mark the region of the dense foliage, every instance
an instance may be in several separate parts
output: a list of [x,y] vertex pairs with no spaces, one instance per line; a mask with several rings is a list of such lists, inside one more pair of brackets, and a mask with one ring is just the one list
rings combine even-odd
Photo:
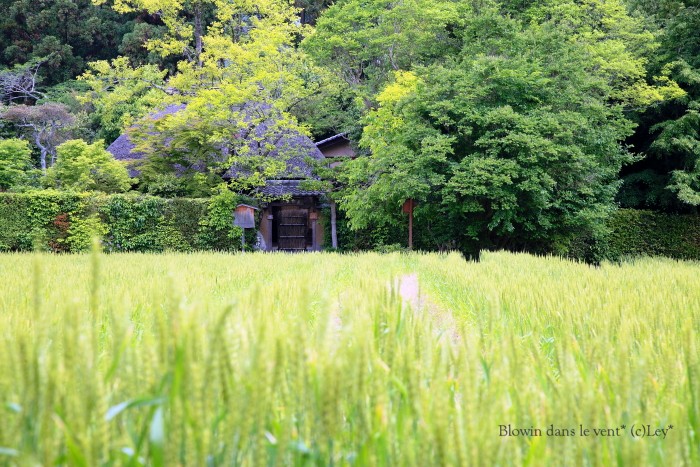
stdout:
[[683,260],[700,260],[700,218],[695,215],[677,215],[643,210],[621,209],[610,216],[606,223],[606,233],[595,237],[584,234],[576,237],[568,254],[571,257],[597,263],[601,261],[619,261],[641,256],[663,256]]
[[231,213],[239,200],[229,192],[207,199],[168,199],[139,195],[105,195],[47,190],[16,194],[4,193],[0,197],[0,251],[25,251],[37,248],[58,252],[77,252],[89,249],[94,236],[103,237],[103,248],[107,251],[188,251],[208,249],[225,250],[240,248],[240,242],[241,230],[231,224]]
[[[0,28],[0,48],[3,52],[0,58],[0,65],[14,71],[33,64],[40,64],[38,76],[41,83],[48,86],[71,80],[81,73],[89,61],[110,58],[116,56],[125,36],[134,28],[134,18],[121,16],[105,5],[96,5],[89,0],[53,0],[40,2],[29,0],[1,0],[0,11],[3,11],[3,18]],[[19,96],[4,96],[3,100]]]
[[[569,24],[566,31],[559,26],[561,12],[554,10],[544,21],[527,23],[502,16],[498,10],[486,8],[469,14],[463,21],[464,46],[452,62],[420,68],[414,73],[396,73],[395,82],[378,95],[379,109],[369,113],[361,142],[372,154],[344,165],[345,188],[341,200],[355,228],[399,219],[401,203],[411,197],[420,203],[415,220],[432,225],[436,247],[455,241],[461,249],[477,251],[483,247],[565,252],[568,240],[582,229],[596,230],[612,207],[617,185],[617,176],[623,164],[632,160],[619,142],[631,134],[631,123],[624,114],[624,106],[641,101],[662,99],[662,94],[678,92],[673,86],[650,86],[641,79],[633,44],[623,45],[616,36],[635,36],[636,24],[623,24],[603,37],[587,24]],[[614,46],[631,61],[626,67],[618,66],[606,54]],[[600,13],[616,20],[615,14],[604,10]],[[568,40],[572,34],[581,35],[576,43]],[[579,42],[587,42],[591,46],[583,49]]]
[[670,72],[671,76],[685,92],[683,96],[658,103],[639,115],[640,124],[632,141],[637,151],[647,157],[623,172],[624,184],[620,194],[620,201],[625,206],[658,209],[674,212],[697,212],[700,201],[700,42],[697,32],[700,25],[700,9],[697,2],[668,0],[657,1],[635,0],[630,3],[649,19],[659,30],[660,50],[649,58],[651,71],[655,73],[661,71]]
[[6,139],[0,141],[0,190],[6,190],[25,181],[25,176],[31,165],[30,157],[31,151],[27,141],[18,139]]
[[[30,143],[32,168],[25,165],[25,156],[6,162],[1,189],[19,191],[40,187],[117,192],[132,190],[164,197],[209,197],[225,182],[235,195],[259,196],[265,180],[290,176],[285,162],[301,156],[280,143],[286,134],[311,135],[318,139],[347,132],[361,157],[321,176],[353,236],[381,246],[403,244],[403,201],[414,198],[418,248],[459,249],[466,253],[498,248],[570,254],[576,238],[605,236],[606,220],[619,206],[695,214],[700,203],[700,55],[696,31],[700,16],[693,2],[632,0],[464,1],[265,0],[256,2],[217,0],[53,0],[39,4],[18,0],[5,2],[9,14],[1,27],[0,88],[2,98],[0,138],[22,138]],[[142,156],[138,178],[130,179],[97,149],[85,156],[102,139],[107,145],[126,132]],[[59,158],[57,148],[67,140],[79,140],[83,156]],[[109,182],[97,181],[109,166]],[[376,231],[373,241],[362,232]]]
[[132,183],[126,168],[112,157],[105,149],[102,141],[98,141],[92,144],[88,144],[81,140],[70,140],[58,146],[56,163],[47,172],[46,183],[55,188],[77,191],[99,191],[107,193],[115,193],[128,191]]

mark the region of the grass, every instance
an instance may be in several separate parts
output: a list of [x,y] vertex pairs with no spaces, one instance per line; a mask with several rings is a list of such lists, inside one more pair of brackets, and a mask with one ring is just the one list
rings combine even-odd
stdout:
[[[700,465],[700,264],[651,259],[594,268],[558,259],[499,253],[485,254],[480,263],[466,263],[458,255],[213,254],[124,254],[64,256],[37,254],[0,255],[0,465],[519,465]],[[408,273],[417,273],[427,302],[421,310],[411,310],[388,284]],[[631,426],[674,427],[663,437],[631,437]],[[541,428],[543,436],[499,436],[502,424],[517,428]],[[620,436],[580,436],[579,429],[617,428]],[[574,429],[575,436],[545,436],[548,426]]]

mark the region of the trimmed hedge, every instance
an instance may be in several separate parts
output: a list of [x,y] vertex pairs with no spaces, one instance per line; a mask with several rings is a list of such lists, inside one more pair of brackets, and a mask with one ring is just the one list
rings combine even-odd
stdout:
[[[103,238],[103,248],[107,251],[160,251],[235,250],[240,248],[240,229],[231,225],[231,216],[238,199],[231,193],[223,193],[208,199],[166,199],[140,194],[111,195],[44,190],[24,193],[0,193],[0,251],[27,251],[37,248],[58,252],[75,252],[89,249],[92,237],[96,235]],[[664,256],[677,259],[700,260],[700,216],[688,215],[681,216],[642,210],[620,209],[613,214],[608,222],[608,232],[604,237],[582,236],[574,240],[569,249],[569,257],[596,263],[604,260],[615,261],[638,256]],[[350,232],[343,216],[339,211],[338,222],[339,242],[342,250],[386,248],[391,238],[396,238],[397,232],[382,231]],[[323,230],[330,237],[330,226]],[[330,238],[326,238],[326,245],[330,247]]]
[[[351,230],[348,224],[348,220],[344,211],[337,209],[336,216],[336,228],[339,251],[343,252],[362,251],[371,251],[388,252],[405,250],[407,239],[407,226],[391,226],[385,225],[372,228],[366,228],[355,231]],[[324,242],[324,249],[331,250],[332,241],[331,237],[330,208],[324,206],[319,221],[323,224]]]
[[[109,195],[90,193],[75,193],[46,190],[24,193],[0,193],[0,251],[24,251],[40,248],[57,252],[74,252],[89,249],[92,236],[97,235],[103,238],[103,248],[107,251],[153,251],[234,250],[239,248],[240,229],[231,225],[231,214],[237,200],[231,196],[206,199],[166,199],[137,194]],[[230,210],[220,209],[223,202]],[[226,219],[219,218],[226,214]]]
[[581,259],[591,262],[599,262],[603,260],[618,261],[628,258],[642,256],[663,256],[683,260],[700,260],[700,215],[675,215],[644,210],[620,209],[613,214],[607,222],[608,232],[603,238],[581,237],[573,242],[569,254],[573,258]]
[[[568,257],[596,264],[606,260],[616,262],[629,258],[644,256],[661,256],[684,260],[700,260],[700,215],[676,215],[643,210],[627,209],[619,209],[612,214],[608,220],[605,234],[597,236],[584,234],[573,240],[568,249]],[[405,245],[406,228],[363,229],[356,232],[350,230],[343,212],[339,210],[337,222],[339,246],[342,251],[363,250],[374,250],[385,251],[396,243],[398,247]],[[330,245],[330,225],[324,229],[326,245]],[[417,244],[420,249],[420,227],[413,234],[418,240]],[[328,209],[322,218],[330,219]]]

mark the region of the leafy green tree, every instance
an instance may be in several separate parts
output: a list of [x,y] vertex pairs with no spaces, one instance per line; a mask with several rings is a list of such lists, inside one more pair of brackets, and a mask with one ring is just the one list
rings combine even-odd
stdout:
[[657,1],[638,0],[631,2],[636,11],[645,15],[660,31],[660,48],[649,56],[651,69],[667,73],[680,85],[685,94],[656,104],[639,116],[640,125],[631,142],[646,158],[628,169],[625,174],[620,199],[624,206],[660,209],[672,211],[697,211],[700,204],[700,134],[698,129],[700,104],[700,39],[697,32],[700,27],[700,10],[696,2],[688,1],[665,0]]
[[3,20],[0,24],[0,49],[3,53],[0,57],[0,68],[40,61],[43,63],[38,73],[44,86],[51,86],[73,78],[82,72],[86,63],[93,60],[113,58],[117,53],[117,48],[125,34],[134,27],[133,15],[122,16],[108,8],[94,5],[90,0],[49,0],[45,1],[21,0],[0,0],[0,9],[3,13]]
[[483,247],[565,252],[570,238],[583,230],[601,231],[606,214],[614,208],[614,197],[618,187],[617,176],[623,164],[633,160],[621,143],[632,132],[633,124],[625,115],[625,109],[661,99],[677,90],[672,82],[662,80],[661,85],[646,84],[635,63],[614,67],[601,43],[620,44],[612,33],[607,39],[588,26],[581,26],[582,33],[572,41],[578,31],[556,14],[560,4],[556,2],[553,14],[525,22],[494,8],[477,9],[464,16],[464,44],[458,57],[451,61],[417,69],[415,73],[397,73],[395,81],[378,96],[379,108],[368,115],[361,143],[372,155],[343,164],[342,180],[347,184],[340,201],[354,229],[385,223],[402,224],[401,204],[410,197],[418,201],[415,224],[424,226],[418,241],[419,246],[434,248],[455,245],[471,253]]
[[64,143],[57,148],[57,160],[55,165],[49,169],[45,180],[47,185],[65,190],[88,191],[102,191],[108,193],[118,193],[128,191],[132,182],[125,167],[113,158],[111,154],[105,150],[103,142],[99,141],[89,144],[81,140],[71,140]]
[[143,178],[151,191],[156,183],[163,181],[162,174],[176,174],[188,188],[188,194],[206,195],[209,189],[221,184],[225,175],[235,172],[229,183],[231,189],[238,193],[251,193],[265,184],[266,180],[278,178],[286,173],[288,160],[294,157],[304,158],[306,153],[296,153],[297,146],[285,147],[285,142],[304,131],[295,120],[273,105],[259,103],[264,98],[254,93],[240,104],[240,94],[216,93],[217,99],[211,103],[196,98],[183,110],[159,119],[144,119],[141,124],[130,131],[131,139],[137,143],[136,150],[149,156],[140,168]]
[[334,3],[326,9],[318,19],[315,30],[300,45],[314,59],[315,63],[328,69],[343,83],[324,88],[308,105],[311,111],[298,110],[301,119],[312,124],[321,137],[346,131],[355,142],[361,137],[361,119],[376,103],[375,97],[395,71],[406,71],[417,65],[426,65],[457,53],[461,41],[456,33],[460,28],[459,3],[448,0],[410,0],[399,2],[384,0],[342,0]]
[[[176,172],[190,178],[190,185],[199,190],[204,177],[204,186],[217,186],[222,176],[231,166],[237,166],[236,191],[249,191],[285,168],[283,157],[267,157],[275,147],[274,142],[284,134],[292,132],[307,134],[307,129],[298,124],[291,110],[316,93],[324,84],[324,73],[315,67],[294,44],[308,29],[298,22],[298,11],[284,0],[267,0],[253,3],[224,1],[192,2],[158,0],[150,2],[122,2],[114,5],[118,8],[145,8],[149,11],[163,11],[168,40],[149,42],[150,49],[168,56],[177,48],[191,48],[192,57],[179,63],[177,72],[170,74],[153,66],[132,67],[124,56],[109,63],[99,62],[92,65],[92,70],[83,77],[93,90],[84,99],[91,102],[111,128],[129,125],[133,119],[160,104],[175,103],[186,104],[182,110],[153,119],[152,112],[131,129],[131,139],[136,145],[136,150],[145,154],[148,161],[142,168],[143,180],[150,189],[178,189],[170,184],[163,185],[162,174]],[[213,18],[199,31],[188,26],[188,13],[199,7],[207,8]],[[201,32],[201,48],[197,38]]]
[[87,71],[78,78],[87,85],[90,90],[80,95],[79,99],[89,110],[99,129],[99,136],[108,141],[113,141],[128,127],[136,120],[144,116],[158,104],[162,103],[168,92],[165,82],[166,70],[160,70],[157,65],[150,64],[132,67],[127,57],[119,57],[111,61],[98,61],[90,63]]
[[326,10],[318,20],[315,32],[303,42],[304,47],[318,63],[323,63],[352,85],[371,84],[378,89],[385,83],[390,71],[409,70],[415,64],[425,64],[456,51],[459,43],[452,30],[459,22],[455,2],[447,1],[408,0],[400,2],[384,0],[346,0],[335,3]]
[[45,173],[48,167],[54,164],[57,145],[66,140],[68,132],[76,120],[66,105],[52,102],[47,102],[42,104],[33,106],[21,105],[10,106],[0,113],[0,118],[13,123],[15,127],[27,134],[40,152],[39,159],[40,169]]
[[27,141],[18,139],[4,139],[0,141],[0,190],[4,191],[23,181],[26,176],[27,171],[31,169],[31,150]]
[[[497,7],[502,14],[516,18],[525,24],[554,27],[587,53],[589,61],[585,67],[604,79],[609,88],[609,98],[625,106],[626,111],[643,111],[647,106],[683,96],[684,92],[671,77],[669,69],[658,69],[650,74],[649,58],[658,52],[660,46],[655,28],[638,15],[631,15],[624,0],[575,1],[571,0],[548,0],[543,2],[523,1],[486,3]],[[466,41],[470,38],[468,34],[463,36]]]

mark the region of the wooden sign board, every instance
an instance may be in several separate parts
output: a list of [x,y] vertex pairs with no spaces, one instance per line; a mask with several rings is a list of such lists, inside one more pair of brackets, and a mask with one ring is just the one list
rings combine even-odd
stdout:
[[234,215],[234,225],[244,228],[255,228],[255,211],[259,209],[252,206],[241,204],[235,208]]

